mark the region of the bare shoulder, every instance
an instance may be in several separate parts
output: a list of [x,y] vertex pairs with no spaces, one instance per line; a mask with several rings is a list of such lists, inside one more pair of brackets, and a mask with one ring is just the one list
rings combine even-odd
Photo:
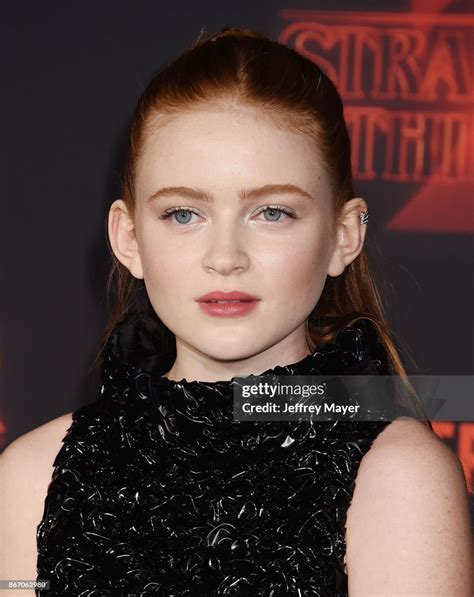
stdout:
[[[72,412],[60,416],[26,433],[18,438],[8,445],[1,455],[4,461],[15,461],[19,459],[28,460],[28,456],[34,455],[48,458],[55,449],[55,455],[61,446],[61,442],[72,422]],[[26,465],[26,462],[21,463]]]
[[3,452],[0,457],[0,519],[1,523],[0,532],[2,545],[8,545],[8,550],[3,550],[0,562],[0,578],[9,579],[36,579],[36,530],[43,514],[44,502],[53,471],[53,462],[62,445],[62,441],[72,423],[72,413],[67,413],[40,426],[14,440]]
[[346,530],[346,554],[351,596],[365,593],[429,595],[471,596],[472,545],[468,496],[463,469],[457,456],[439,437],[420,421],[407,417],[400,417],[387,426],[377,437],[362,460],[357,474],[355,490],[347,515]]

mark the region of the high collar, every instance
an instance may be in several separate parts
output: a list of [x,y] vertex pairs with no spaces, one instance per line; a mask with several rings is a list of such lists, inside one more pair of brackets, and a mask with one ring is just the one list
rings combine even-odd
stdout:
[[[154,412],[159,411],[165,433],[179,428],[192,435],[197,428],[207,427],[207,431],[222,431],[224,426],[229,425],[233,419],[234,385],[242,383],[242,378],[236,377],[226,380],[210,382],[184,379],[177,381],[162,376],[165,371],[160,355],[158,330],[155,323],[126,316],[114,328],[104,348],[102,374],[103,388],[102,395],[129,410],[138,404],[150,407]],[[375,326],[370,319],[363,318],[342,330],[334,341],[315,348],[313,352],[297,362],[288,364],[282,363],[255,375],[265,376],[265,380],[271,382],[273,376],[352,375],[389,375],[387,354],[380,340]],[[249,429],[250,422],[244,422]]]

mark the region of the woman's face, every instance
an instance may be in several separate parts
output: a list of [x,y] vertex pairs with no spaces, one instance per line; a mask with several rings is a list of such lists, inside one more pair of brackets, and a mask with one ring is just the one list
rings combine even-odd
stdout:
[[[223,372],[241,375],[296,361],[309,353],[305,333],[306,319],[317,303],[327,276],[330,271],[335,244],[331,236],[332,200],[327,174],[307,139],[300,135],[280,130],[253,111],[235,110],[204,110],[181,114],[149,134],[137,168],[135,230],[137,252],[130,269],[137,278],[143,277],[150,300],[159,318],[177,337],[176,375],[198,376],[203,364],[208,378],[223,379]],[[204,311],[197,301],[201,296],[214,291],[240,291],[259,298],[254,309],[238,316],[215,316]],[[245,191],[251,193],[249,198],[239,199]]]

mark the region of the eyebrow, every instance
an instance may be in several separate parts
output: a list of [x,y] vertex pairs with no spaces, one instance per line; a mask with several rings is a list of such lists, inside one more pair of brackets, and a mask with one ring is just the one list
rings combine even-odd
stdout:
[[[314,200],[311,195],[296,185],[290,184],[268,184],[257,188],[249,189],[242,189],[239,193],[239,201],[259,199],[269,195],[282,194],[290,194],[297,195],[305,199]],[[207,191],[198,188],[194,188],[183,186],[167,186],[159,189],[148,198],[147,203],[161,198],[179,195],[191,199],[212,203],[214,199],[213,195]]]

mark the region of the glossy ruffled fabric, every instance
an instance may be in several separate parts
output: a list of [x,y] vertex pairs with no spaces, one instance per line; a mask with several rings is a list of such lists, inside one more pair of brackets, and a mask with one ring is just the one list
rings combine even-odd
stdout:
[[[156,595],[170,597],[240,596],[244,597],[315,596],[328,597],[347,594],[347,576],[344,563],[346,514],[352,498],[358,466],[374,440],[390,421],[233,421],[233,387],[237,380],[219,382],[173,381],[162,377],[152,333],[146,323],[125,318],[114,330],[104,349],[101,390],[97,400],[77,410],[54,462],[54,471],[44,505],[44,514],[37,528],[38,579],[51,581],[51,590],[37,595],[87,597]],[[296,363],[276,366],[261,375],[389,374],[387,356],[369,319],[360,319],[350,328],[343,330],[334,341]]]

